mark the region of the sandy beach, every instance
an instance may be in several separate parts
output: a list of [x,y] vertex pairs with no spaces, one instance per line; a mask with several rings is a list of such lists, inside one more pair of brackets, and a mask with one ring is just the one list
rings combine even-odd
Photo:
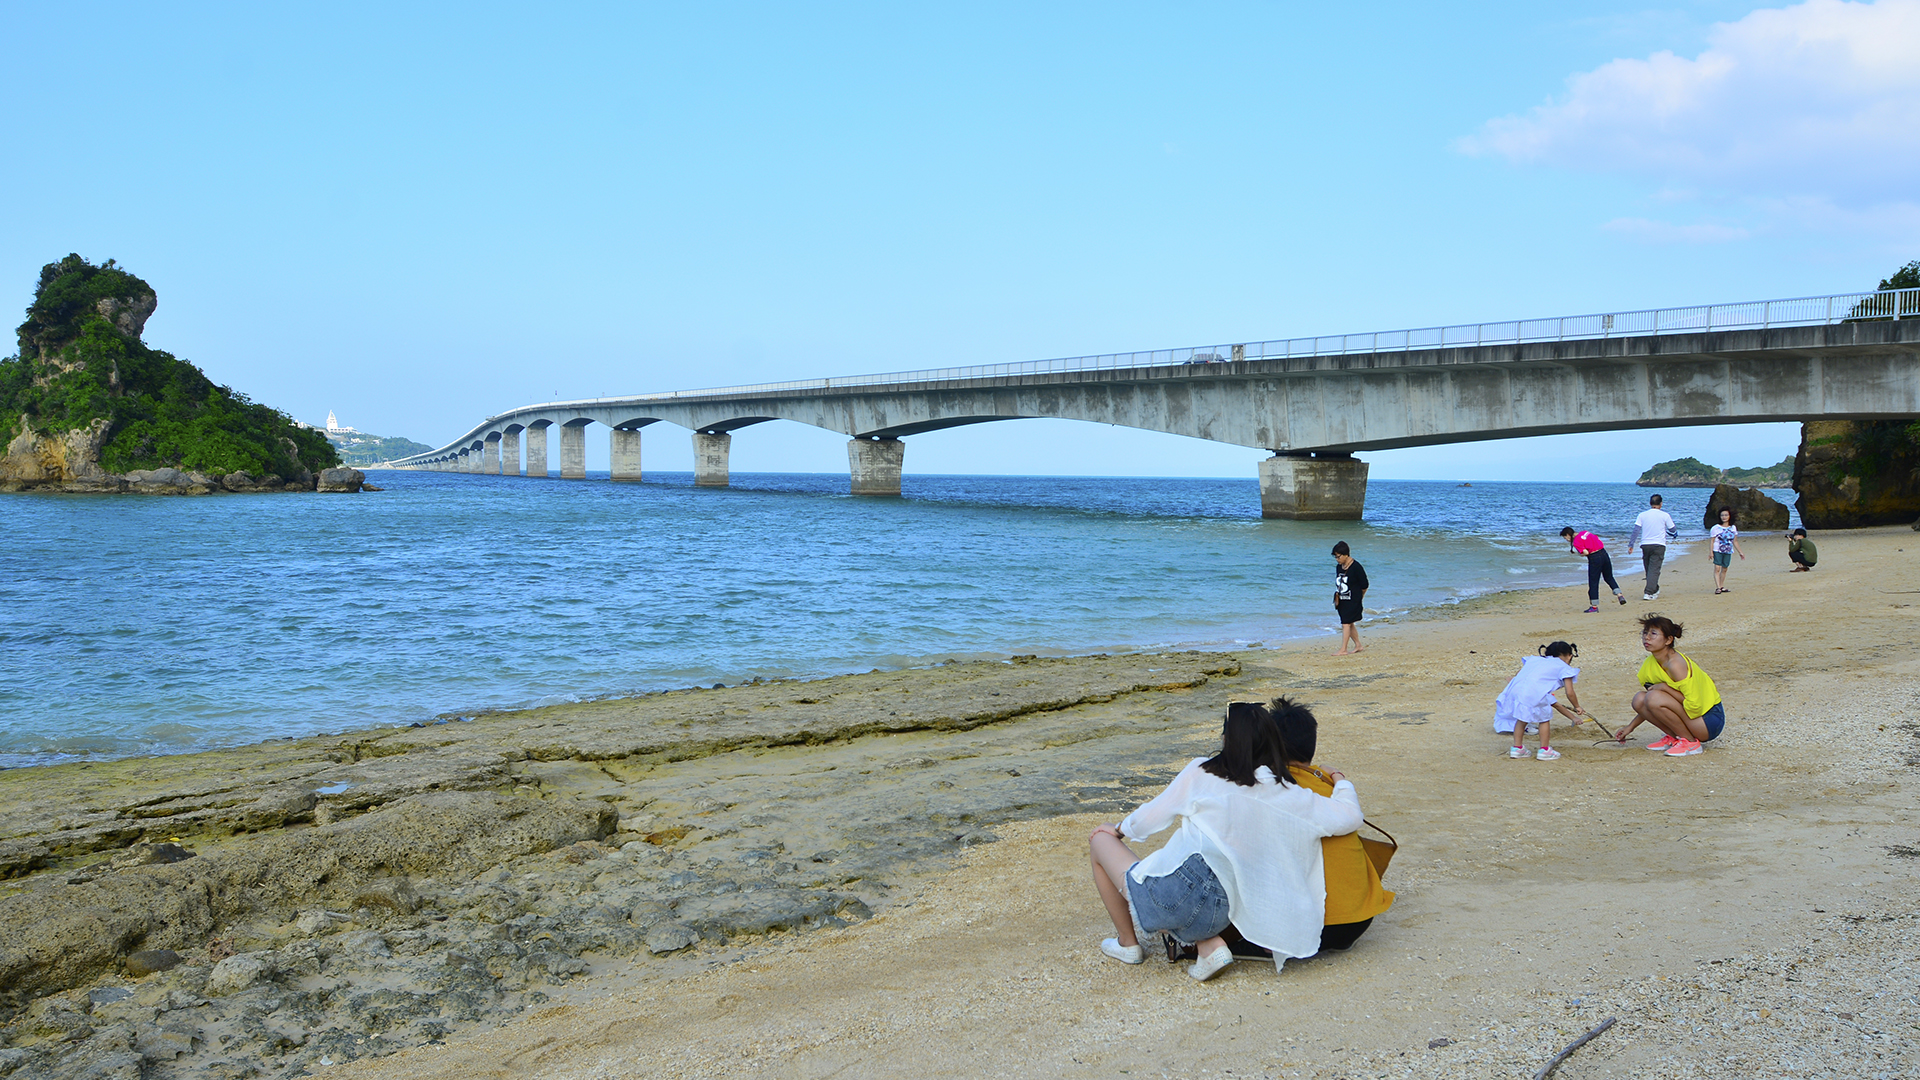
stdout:
[[[1366,653],[1335,658],[1332,635],[1269,650],[992,663],[668,694],[165,759],[1,773],[0,971],[8,985],[1,1069],[21,1075],[646,1076],[1522,1076],[1606,1016],[1618,1022],[1558,1068],[1555,1077],[1910,1076],[1920,1069],[1914,767],[1920,760],[1917,535],[1902,527],[1823,535],[1817,571],[1788,575],[1783,540],[1755,537],[1718,597],[1704,557],[1668,567],[1662,600],[1584,614],[1583,587],[1505,594],[1365,629]],[[1085,835],[1153,794],[1188,759],[1211,749],[1225,702],[1287,692],[1321,716],[1320,761],[1353,777],[1368,815],[1402,842],[1386,881],[1399,900],[1349,953],[1272,966],[1240,963],[1204,986],[1160,960],[1125,968],[1098,953],[1106,922],[1087,878]],[[1491,728],[1492,700],[1523,656],[1557,637],[1580,644],[1580,701],[1612,728],[1625,723],[1641,651],[1634,616],[1653,609],[1687,624],[1681,647],[1715,678],[1727,702],[1727,732],[1702,755],[1683,759],[1599,745],[1596,730],[1554,726],[1558,761],[1511,760]],[[124,959],[139,948],[172,950],[178,966],[135,978]],[[168,863],[149,845],[174,839],[194,857]]]

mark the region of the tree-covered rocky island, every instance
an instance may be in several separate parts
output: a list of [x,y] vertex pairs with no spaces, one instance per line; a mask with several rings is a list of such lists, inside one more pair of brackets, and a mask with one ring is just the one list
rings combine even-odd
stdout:
[[192,363],[147,346],[140,336],[158,301],[150,285],[109,260],[98,266],[75,254],[43,267],[32,304],[17,331],[19,354],[0,361],[0,433],[7,451],[0,459],[0,490],[125,491],[156,493],[283,490],[359,490],[363,478],[357,470],[339,468],[339,456],[322,434],[296,425],[287,415],[213,382]]
[[1726,483],[1741,484],[1758,487],[1791,487],[1795,458],[1789,455],[1780,464],[1750,468],[1738,467],[1723,469],[1708,465],[1695,458],[1687,457],[1659,463],[1643,473],[1636,483],[1644,487],[1714,487]]

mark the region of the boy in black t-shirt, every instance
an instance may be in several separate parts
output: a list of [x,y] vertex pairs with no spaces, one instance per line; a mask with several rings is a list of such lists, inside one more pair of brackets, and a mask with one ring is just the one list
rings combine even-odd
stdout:
[[1341,647],[1333,655],[1357,654],[1365,649],[1360,642],[1357,627],[1363,613],[1363,596],[1369,585],[1365,570],[1351,555],[1349,545],[1343,540],[1334,545],[1332,553],[1336,563],[1334,605],[1341,621]]

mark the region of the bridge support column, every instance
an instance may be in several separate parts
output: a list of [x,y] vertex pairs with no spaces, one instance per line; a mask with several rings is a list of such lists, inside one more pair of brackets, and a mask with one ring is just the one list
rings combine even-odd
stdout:
[[500,475],[500,465],[499,440],[494,439],[485,441],[481,455],[481,473],[488,475]]
[[548,476],[548,453],[549,443],[548,426],[528,427],[526,434],[526,475],[530,477],[539,477],[544,478]]
[[639,429],[611,429],[610,439],[611,479],[638,481],[642,479],[642,433]]
[[1259,477],[1263,518],[1306,520],[1360,520],[1363,515],[1369,464],[1346,454],[1278,454],[1259,463]]
[[501,475],[517,476],[521,475],[521,467],[520,432],[516,430],[503,433],[499,443]]
[[899,496],[901,492],[901,479],[905,445],[898,439],[873,439],[855,438],[848,443],[851,479],[851,494],[858,496]]
[[695,432],[692,437],[693,443],[695,487],[729,487],[730,434],[723,432]]
[[560,429],[560,474],[563,479],[585,479],[585,425],[562,425]]

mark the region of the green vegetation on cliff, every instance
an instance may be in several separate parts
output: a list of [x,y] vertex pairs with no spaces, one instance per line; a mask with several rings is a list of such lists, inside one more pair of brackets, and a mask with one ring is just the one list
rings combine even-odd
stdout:
[[322,433],[298,428],[287,415],[213,382],[192,363],[146,346],[139,337],[158,300],[152,287],[109,260],[98,267],[76,254],[44,267],[25,321],[18,328],[19,354],[0,360],[0,433],[9,443],[27,427],[37,432],[59,434],[105,422],[99,464],[116,473],[167,466],[215,475],[237,472],[290,479],[340,462]]

